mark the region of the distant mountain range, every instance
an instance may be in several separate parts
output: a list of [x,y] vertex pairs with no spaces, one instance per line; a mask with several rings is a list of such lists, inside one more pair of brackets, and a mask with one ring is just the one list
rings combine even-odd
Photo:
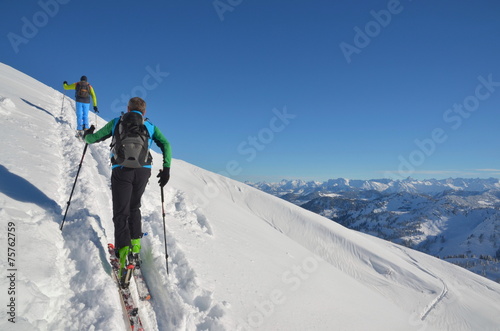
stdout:
[[381,179],[363,180],[354,180],[340,178],[328,180],[324,182],[296,180],[283,180],[277,183],[268,183],[264,182],[254,183],[246,183],[268,193],[275,195],[282,195],[291,193],[303,195],[318,192],[328,193],[345,192],[355,192],[371,190],[383,193],[392,193],[405,192],[431,194],[451,190],[476,191],[482,191],[494,189],[500,189],[500,180],[495,178],[481,179],[453,178],[438,180],[434,179],[422,180],[417,180],[410,178],[402,180]]
[[405,246],[413,248],[461,266],[500,283],[500,180],[495,178],[481,179],[467,179],[461,178],[418,180],[408,178],[404,180],[377,179],[373,180],[352,180],[340,178],[321,182],[307,182],[300,180],[286,180],[276,183],[246,183],[252,186],[326,217],[349,228],[373,235]]

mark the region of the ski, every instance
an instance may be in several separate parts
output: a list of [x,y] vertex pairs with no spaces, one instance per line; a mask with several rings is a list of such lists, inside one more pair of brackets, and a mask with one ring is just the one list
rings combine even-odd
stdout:
[[143,276],[140,261],[138,261],[133,271],[133,275],[136,285],[140,300],[145,301],[149,300],[151,299],[151,295],[149,289],[145,280]]
[[119,274],[120,263],[118,258],[115,253],[115,248],[113,244],[108,244],[108,250],[110,257],[110,261],[112,268],[112,273],[118,287],[120,295],[123,310],[124,310],[125,319],[128,321],[129,329],[135,331],[144,331],[140,317],[138,312],[138,308],[135,303],[132,297],[131,292],[128,286],[124,287],[122,286],[121,281]]
[[77,133],[76,131],[75,137],[79,139],[80,140],[84,141],[83,134],[84,134],[84,130],[77,130]]

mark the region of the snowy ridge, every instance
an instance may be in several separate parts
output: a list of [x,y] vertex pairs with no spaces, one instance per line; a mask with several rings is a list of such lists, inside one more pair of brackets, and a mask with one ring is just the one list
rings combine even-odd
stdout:
[[[487,330],[496,330],[500,324],[500,285],[450,264],[409,249],[345,228],[318,215],[253,188],[176,159],[172,166],[172,179],[165,188],[167,237],[170,275],[166,273],[160,191],[155,179],[156,167],[143,198],[143,231],[149,234],[143,238],[142,258],[144,275],[151,289],[152,299],[140,305],[141,318],[147,330]],[[107,259],[107,243],[113,241],[108,143],[90,145],[85,157],[63,232],[59,227],[84,145],[74,137],[74,103],[62,94],[7,66],[0,65],[0,113],[5,114],[0,136],[5,142],[0,158],[0,214],[3,220],[16,223],[16,324],[0,319],[0,330],[121,330],[125,327],[118,296]],[[0,291],[6,294],[10,281],[4,275],[0,279]],[[7,233],[2,228],[0,239],[6,252]],[[155,167],[161,164],[161,156],[155,153]],[[3,266],[7,263],[6,253],[0,255]],[[98,118],[97,125],[101,128],[106,121]],[[6,307],[8,298],[3,298],[1,304]],[[169,128],[161,128],[167,137]]]

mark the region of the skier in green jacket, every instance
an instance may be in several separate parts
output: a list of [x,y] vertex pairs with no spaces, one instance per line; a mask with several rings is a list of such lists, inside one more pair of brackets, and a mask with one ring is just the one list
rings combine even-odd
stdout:
[[[127,263],[137,263],[140,247],[140,241],[142,236],[141,211],[141,198],[151,175],[152,159],[149,149],[153,140],[163,153],[163,167],[158,175],[160,187],[166,185],[170,177],[171,155],[171,146],[160,130],[149,121],[143,119],[146,112],[146,103],[142,98],[134,97],[129,100],[128,107],[128,112],[121,117],[116,118],[107,123],[104,127],[94,133],[94,126],[85,132],[84,138],[86,143],[91,144],[113,137],[112,168],[111,184],[113,208],[113,221],[115,229],[115,246],[119,256],[122,270]],[[123,132],[124,128],[127,124],[128,118],[132,118],[139,123],[141,128],[146,129],[148,138],[146,154],[141,157],[138,165],[130,165],[126,163],[117,151],[118,144],[121,138],[119,132]],[[120,122],[125,123],[120,126]]]

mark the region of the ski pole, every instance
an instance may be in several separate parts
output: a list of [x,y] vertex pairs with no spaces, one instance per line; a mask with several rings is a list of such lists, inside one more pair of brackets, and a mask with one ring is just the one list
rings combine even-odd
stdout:
[[169,274],[168,263],[168,254],[167,249],[166,232],[165,218],[164,199],[164,190],[162,186],[161,187],[161,197],[162,209],[163,225],[164,229],[165,247],[165,255],[166,263],[167,275]]
[[68,201],[67,202],[67,207],[61,224],[60,229],[62,232],[63,227],[67,214],[70,204],[71,200],[76,184],[83,161],[85,155],[88,147],[88,143],[86,143],[84,149],[83,153],[78,169],[75,179],[70,196]]
[[66,93],[64,93],[63,96],[62,100],[61,113],[61,120],[62,118],[64,106],[64,102],[66,98]]
[[95,126],[96,130],[98,127],[97,120],[98,122],[97,112],[95,112]]

